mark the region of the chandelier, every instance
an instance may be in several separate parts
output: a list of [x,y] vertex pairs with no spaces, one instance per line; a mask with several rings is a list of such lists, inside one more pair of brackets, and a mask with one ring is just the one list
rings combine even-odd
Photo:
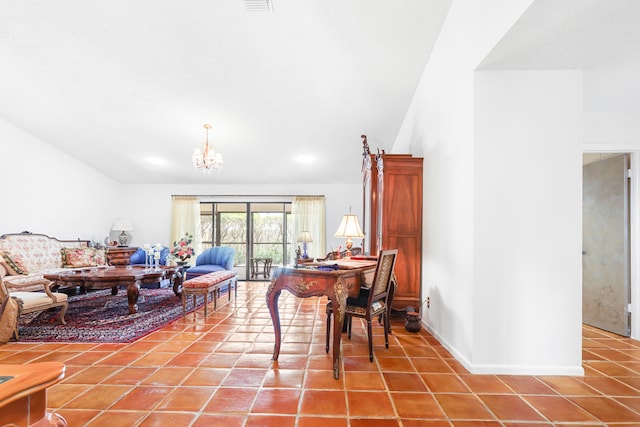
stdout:
[[212,126],[209,124],[204,124],[204,128],[206,129],[206,140],[201,152],[199,148],[195,149],[192,157],[193,165],[196,170],[201,170],[207,173],[211,173],[211,170],[215,170],[219,173],[223,163],[222,155],[220,153],[216,153],[214,149],[209,146],[208,135],[209,130]]

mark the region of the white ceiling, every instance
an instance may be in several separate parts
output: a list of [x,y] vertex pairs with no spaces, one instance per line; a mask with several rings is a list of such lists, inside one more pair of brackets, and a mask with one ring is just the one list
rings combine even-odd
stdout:
[[[355,183],[360,181],[361,134],[368,134],[370,147],[390,150],[452,0],[272,0],[271,12],[247,12],[243,0],[108,0],[31,0],[0,3],[0,116],[123,183],[257,183],[314,183]],[[483,69],[585,69],[585,109],[640,111],[640,0],[536,0],[479,67]],[[221,175],[196,174],[191,166],[191,153],[205,141],[204,123],[211,123],[210,141],[226,160]],[[166,163],[152,166],[146,159],[152,156]],[[299,156],[308,156],[310,163],[296,162]]]
[[[271,12],[249,12],[242,0],[120,0],[98,1],[76,0],[3,1],[0,7],[0,116],[123,183],[291,183],[329,183],[358,182],[360,178],[361,134],[368,134],[370,147],[390,149],[427,61],[451,0],[272,0]],[[223,173],[209,176],[195,173],[191,165],[191,154],[205,142],[204,123],[211,123],[210,142],[225,158]],[[146,160],[150,156],[166,163],[154,166]],[[299,156],[307,156],[309,163],[296,162]]]

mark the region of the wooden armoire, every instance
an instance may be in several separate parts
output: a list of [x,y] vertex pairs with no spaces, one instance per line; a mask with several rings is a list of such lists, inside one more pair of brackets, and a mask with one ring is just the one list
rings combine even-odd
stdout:
[[368,230],[370,252],[373,254],[386,249],[398,249],[398,256],[395,268],[397,286],[392,305],[392,310],[404,310],[411,305],[416,311],[421,311],[422,229],[423,163],[423,158],[402,154],[371,154],[369,206],[365,208],[370,219]]

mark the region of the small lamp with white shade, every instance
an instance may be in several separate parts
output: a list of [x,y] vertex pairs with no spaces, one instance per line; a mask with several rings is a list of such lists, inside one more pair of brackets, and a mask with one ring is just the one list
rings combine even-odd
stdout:
[[354,214],[350,213],[344,215],[340,224],[334,236],[337,237],[346,238],[346,246],[347,250],[345,256],[346,259],[350,259],[351,255],[351,250],[353,243],[352,238],[358,237],[360,238],[364,237],[364,235],[359,224],[358,217]]

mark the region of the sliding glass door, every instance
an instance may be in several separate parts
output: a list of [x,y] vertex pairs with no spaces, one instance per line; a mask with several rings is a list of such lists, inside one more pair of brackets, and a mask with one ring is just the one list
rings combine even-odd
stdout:
[[[244,202],[240,203],[214,202],[201,202],[201,225],[203,249],[214,246],[229,246],[234,248],[236,252],[235,261],[235,268],[239,275],[240,280],[252,280],[251,263],[252,258],[269,259],[273,267],[285,265],[293,258],[291,251],[292,243],[291,204],[287,202],[269,203]],[[258,280],[265,280],[264,274],[252,278]]]

